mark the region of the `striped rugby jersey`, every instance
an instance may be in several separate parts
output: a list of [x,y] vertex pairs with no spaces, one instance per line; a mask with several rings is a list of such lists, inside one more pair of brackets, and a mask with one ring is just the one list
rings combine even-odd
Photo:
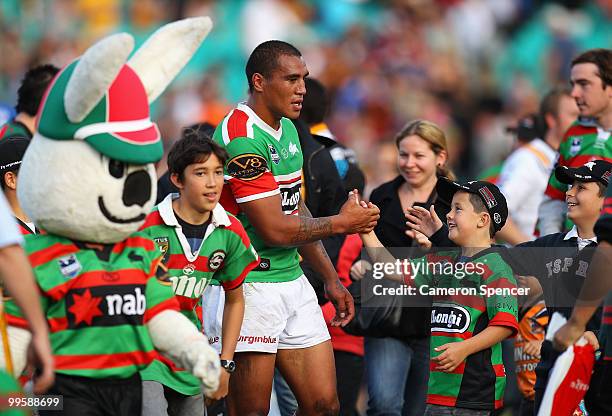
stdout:
[[281,119],[278,131],[273,129],[257,116],[253,110],[243,103],[239,105],[227,115],[215,131],[214,140],[227,149],[230,157],[225,167],[226,181],[220,203],[240,220],[260,257],[260,263],[246,278],[246,282],[285,282],[295,280],[303,274],[299,264],[297,247],[270,247],[258,235],[246,216],[239,208],[238,204],[280,194],[282,209],[285,215],[297,215],[300,198],[301,176],[303,160],[298,134],[292,122],[286,118]]
[[[155,276],[161,256],[153,241],[141,233],[135,233],[125,240],[115,244],[88,248],[67,238],[51,234],[25,235],[25,248],[41,293],[41,306],[49,324],[50,338],[57,373],[92,378],[127,378],[147,366],[157,355],[145,324],[163,310],[179,310],[178,302],[172,291],[171,282],[160,280]],[[27,323],[13,301],[6,301],[7,319],[10,325],[27,328]]]
[[[200,329],[201,324],[196,313],[196,307],[201,301],[203,292],[209,283],[215,285],[221,284],[226,291],[241,286],[248,272],[258,264],[258,257],[241,223],[232,214],[227,214],[221,204],[217,204],[211,213],[212,217],[200,246],[196,252],[192,252],[191,248],[173,211],[172,202],[178,194],[169,194],[149,215],[140,229],[154,240],[163,256],[162,264],[166,268],[175,294],[179,302],[181,312]],[[155,360],[151,365],[141,372],[142,379],[157,381],[184,395],[195,395],[200,393],[200,381],[190,373],[175,367],[171,362],[160,357],[160,360]]]
[[[612,141],[610,138],[611,132],[605,130],[593,123],[587,120],[578,119],[567,131],[559,148],[559,156],[557,164],[560,166],[578,167],[590,161],[597,159],[602,159],[612,163]],[[565,194],[569,185],[560,182],[556,177],[553,169],[545,194],[553,199],[565,201]]]
[[[464,291],[459,294],[437,294],[432,296],[430,352],[430,358],[443,354],[434,349],[445,344],[458,342],[471,338],[490,326],[503,326],[511,329],[516,333],[518,326],[517,318],[518,310],[517,298],[513,296],[494,295],[486,296],[480,293],[480,286],[491,289],[516,288],[516,282],[512,271],[499,254],[492,248],[480,252],[470,259],[461,259],[459,251],[444,251],[428,254],[424,257],[410,260],[413,279],[409,280],[409,284],[418,287],[421,291],[433,288],[455,288]],[[427,399],[427,404],[474,409],[491,410],[499,408],[503,405],[503,396],[506,382],[505,369],[503,364],[501,342],[471,355],[450,374],[436,369],[438,362],[431,360]],[[472,266],[463,266],[461,276],[457,272],[457,263],[472,264]],[[419,272],[419,270],[429,270],[429,272]]]

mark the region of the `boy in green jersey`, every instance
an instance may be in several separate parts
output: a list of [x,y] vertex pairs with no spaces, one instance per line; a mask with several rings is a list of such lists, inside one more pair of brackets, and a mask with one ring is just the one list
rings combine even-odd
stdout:
[[[182,313],[196,325],[201,326],[195,310],[200,303],[205,288],[210,284],[223,287],[225,300],[222,321],[222,349],[220,354],[222,369],[219,389],[209,397],[213,399],[221,399],[227,394],[230,374],[235,368],[233,357],[243,318],[244,304],[242,285],[247,273],[258,264],[259,260],[241,223],[218,203],[224,181],[223,166],[227,158],[227,151],[204,135],[187,131],[183,138],[174,144],[168,155],[168,165],[171,181],[179,190],[179,194],[170,194],[149,214],[141,230],[155,240],[159,249],[164,255],[163,263],[169,276]],[[146,415],[202,415],[205,408],[199,380],[189,373],[174,366],[169,362],[155,361],[141,373],[143,384],[143,408]]]
[[[491,245],[492,237],[504,226],[508,213],[505,198],[494,184],[482,181],[473,181],[462,184],[441,178],[435,189],[442,199],[451,201],[451,210],[447,216],[450,240],[459,246],[460,250],[441,250],[418,259],[410,259],[408,269],[385,277],[402,281],[420,293],[431,295],[433,300],[431,316],[431,356],[426,415],[487,415],[502,406],[505,383],[505,371],[502,360],[501,342],[517,331],[517,289],[512,270]],[[363,241],[375,263],[380,264],[397,262],[385,250],[375,234],[371,233],[362,235]]]

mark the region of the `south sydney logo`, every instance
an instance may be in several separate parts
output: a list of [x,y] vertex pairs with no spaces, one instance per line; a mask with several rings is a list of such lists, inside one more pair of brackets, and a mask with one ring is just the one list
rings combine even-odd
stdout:
[[470,315],[466,309],[457,305],[434,304],[431,313],[431,330],[436,332],[457,333],[462,333],[466,331],[470,323]]

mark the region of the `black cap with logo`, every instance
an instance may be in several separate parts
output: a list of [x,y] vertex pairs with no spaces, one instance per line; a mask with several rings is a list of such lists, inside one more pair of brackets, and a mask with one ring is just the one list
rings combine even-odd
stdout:
[[489,182],[483,181],[471,181],[463,183],[456,182],[444,177],[440,177],[437,182],[436,189],[439,198],[440,198],[450,206],[453,196],[458,191],[462,191],[480,196],[492,219],[494,228],[497,233],[504,225],[508,216],[508,211],[506,199],[497,186]]
[[0,141],[0,174],[10,171],[17,171],[19,168],[26,150],[31,140],[23,136],[10,136],[1,140]]
[[606,186],[608,186],[612,172],[612,163],[602,160],[593,160],[581,166],[573,168],[565,166],[557,166],[555,170],[555,177],[561,182],[567,184],[571,184],[575,181],[586,182],[599,182]]

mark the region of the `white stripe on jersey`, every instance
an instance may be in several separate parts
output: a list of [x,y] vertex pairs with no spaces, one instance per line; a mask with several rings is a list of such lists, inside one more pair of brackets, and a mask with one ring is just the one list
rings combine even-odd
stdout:
[[275,175],[274,178],[276,182],[292,180],[297,178],[301,178],[301,170],[299,170],[288,174],[280,175]]
[[236,202],[238,203],[242,203],[251,201],[275,195],[280,193],[279,189],[274,189],[274,190],[256,194],[250,195],[240,198],[236,198]]
[[224,118],[222,124],[222,137],[225,145],[229,144],[231,140],[230,140],[228,131],[227,127],[227,123],[234,111],[233,109],[229,114],[229,115]]

